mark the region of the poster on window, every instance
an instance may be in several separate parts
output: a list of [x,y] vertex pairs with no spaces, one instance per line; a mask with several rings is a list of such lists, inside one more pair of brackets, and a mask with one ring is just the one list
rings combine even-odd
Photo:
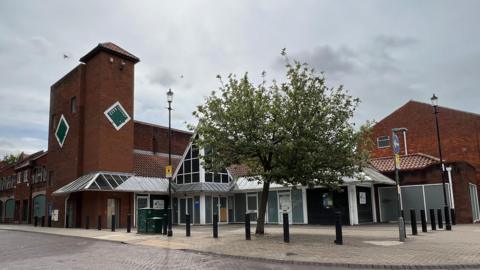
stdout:
[[367,204],[366,192],[359,192],[359,203],[363,205]]
[[153,200],[153,208],[156,209],[164,209],[164,200]]
[[53,211],[52,209],[51,216],[52,221],[58,221],[58,209],[54,209]]

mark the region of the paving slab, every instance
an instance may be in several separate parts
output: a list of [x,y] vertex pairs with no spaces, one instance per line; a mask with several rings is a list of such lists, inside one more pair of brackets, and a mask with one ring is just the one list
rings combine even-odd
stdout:
[[84,237],[102,240],[117,241],[130,244],[224,255],[235,257],[243,257],[291,262],[320,263],[329,264],[365,266],[420,267],[433,266],[443,268],[465,265],[469,267],[480,267],[480,224],[457,225],[453,227],[453,231],[431,231],[414,236],[409,235],[404,243],[398,242],[398,227],[394,224],[378,225],[348,226],[343,227],[344,245],[334,245],[335,234],[333,226],[319,226],[301,225],[291,226],[290,243],[283,243],[282,226],[265,226],[266,235],[258,236],[252,235],[252,241],[245,240],[244,229],[243,225],[219,225],[219,239],[212,238],[212,226],[192,226],[191,237],[185,237],[185,228],[181,226],[173,226],[174,236],[136,234],[135,230],[127,234],[125,230],[109,231],[37,227],[21,225],[0,225],[0,229],[9,230],[18,230]]

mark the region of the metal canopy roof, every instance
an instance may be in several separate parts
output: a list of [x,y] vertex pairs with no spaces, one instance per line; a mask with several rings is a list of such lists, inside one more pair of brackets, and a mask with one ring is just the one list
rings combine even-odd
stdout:
[[116,191],[117,187],[123,184],[126,180],[132,176],[131,174],[118,173],[104,172],[96,172],[82,176],[52,193],[55,195],[66,194],[74,192],[83,191]]
[[175,192],[228,192],[232,189],[233,185],[233,183],[227,183],[205,182],[195,182],[197,183],[179,184],[173,184],[171,185],[175,187]]
[[[115,191],[128,192],[134,192],[141,193],[145,192],[152,193],[161,193],[168,194],[168,187],[169,183],[168,179],[164,178],[147,177],[135,176],[131,176],[124,182],[115,189]],[[174,187],[173,182],[172,184],[172,190]]]

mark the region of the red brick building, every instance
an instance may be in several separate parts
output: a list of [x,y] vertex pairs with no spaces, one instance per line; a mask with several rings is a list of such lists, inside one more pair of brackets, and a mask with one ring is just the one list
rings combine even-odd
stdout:
[[[25,159],[12,166],[6,166],[0,170],[0,176],[3,184],[0,193],[3,213],[0,219],[7,222],[31,222],[32,216],[43,216],[52,215],[52,226],[63,227],[77,227],[84,226],[88,215],[93,226],[100,216],[102,227],[111,226],[109,216],[116,214],[116,226],[125,226],[127,214],[134,214],[136,193],[123,188],[118,193],[115,189],[128,179],[145,176],[150,183],[157,183],[163,179],[165,167],[168,163],[168,128],[134,120],[134,66],[140,59],[112,43],[101,43],[79,60],[80,64],[51,86],[50,97],[50,114],[48,144],[48,154],[34,154],[35,159]],[[172,156],[174,165],[178,162],[190,140],[191,132],[172,129]],[[42,182],[37,182],[37,163],[42,164]],[[165,194],[157,194],[158,199],[165,199]],[[42,195],[44,199],[35,201],[36,196]],[[11,214],[11,199],[14,205]],[[78,186],[83,180],[85,185]],[[110,187],[106,193],[104,187]],[[65,185],[69,188],[61,190]]]
[[[400,183],[405,191],[410,190],[418,193],[425,192],[425,186],[429,189],[437,189],[442,194],[437,193],[431,207],[428,206],[428,200],[424,200],[423,209],[436,208],[443,203],[443,193],[439,188],[442,181],[440,173],[440,166],[433,108],[431,105],[415,101],[410,101],[377,123],[373,128],[373,138],[376,144],[375,148],[372,152],[372,163],[374,167],[394,180],[394,170],[393,151],[391,145],[392,128],[405,128],[409,131],[399,133],[401,156]],[[448,175],[453,187],[453,192],[448,191],[449,198],[453,196],[453,201],[449,205],[456,208],[457,221],[465,223],[479,221],[478,198],[478,187],[480,176],[480,115],[443,107],[438,107],[439,127],[443,157],[448,169]],[[409,203],[418,206],[413,208],[421,209],[417,203]],[[404,209],[408,210],[409,206],[404,204]]]

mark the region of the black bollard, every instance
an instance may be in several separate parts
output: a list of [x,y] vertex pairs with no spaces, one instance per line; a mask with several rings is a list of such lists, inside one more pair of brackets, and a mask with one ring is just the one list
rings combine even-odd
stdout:
[[97,223],[97,230],[101,230],[101,216],[98,216]]
[[66,215],[65,226],[65,228],[69,228],[69,215]]
[[111,218],[111,231],[114,232],[115,232],[115,225],[116,227],[115,220],[115,215],[112,215]]
[[169,215],[165,214],[163,216],[163,235],[167,235],[168,225],[168,216]]
[[218,214],[214,214],[213,217],[213,236],[214,238],[218,238]]
[[186,224],[186,236],[189,237],[190,237],[190,214],[186,214],[185,216]]
[[85,229],[88,230],[89,228],[89,216],[86,216],[85,225]]
[[432,230],[436,230],[436,222],[435,213],[434,209],[430,209],[430,216],[431,228]]
[[341,211],[336,211],[335,214],[335,227],[336,235],[335,244],[339,245],[343,245],[343,241],[342,226],[342,215]]
[[437,209],[438,226],[439,229],[443,229],[442,211],[441,209]]
[[416,218],[416,214],[414,209],[411,209],[410,211],[411,219],[412,235],[418,235],[417,226]]
[[45,216],[42,216],[41,219],[41,227],[44,227],[45,225]]
[[445,227],[447,231],[451,231],[452,229],[450,221],[450,210],[448,206],[446,206],[444,207],[445,223]]
[[127,216],[127,233],[130,233],[131,231],[131,216],[129,213]]
[[246,240],[251,240],[251,232],[250,219],[250,215],[251,214],[247,213],[245,215],[245,236]]
[[38,223],[38,218],[36,215],[34,218],[34,227],[37,227]]
[[452,225],[456,225],[456,221],[455,208],[454,210],[452,207],[451,212]]
[[284,242],[289,243],[290,238],[289,235],[289,224],[288,213],[283,213],[283,226],[284,238]]
[[47,226],[50,227],[52,226],[52,217],[50,214],[48,217],[48,221],[47,224],[48,222]]
[[421,210],[420,212],[421,216],[422,232],[427,232],[427,226],[426,219],[425,210]]

